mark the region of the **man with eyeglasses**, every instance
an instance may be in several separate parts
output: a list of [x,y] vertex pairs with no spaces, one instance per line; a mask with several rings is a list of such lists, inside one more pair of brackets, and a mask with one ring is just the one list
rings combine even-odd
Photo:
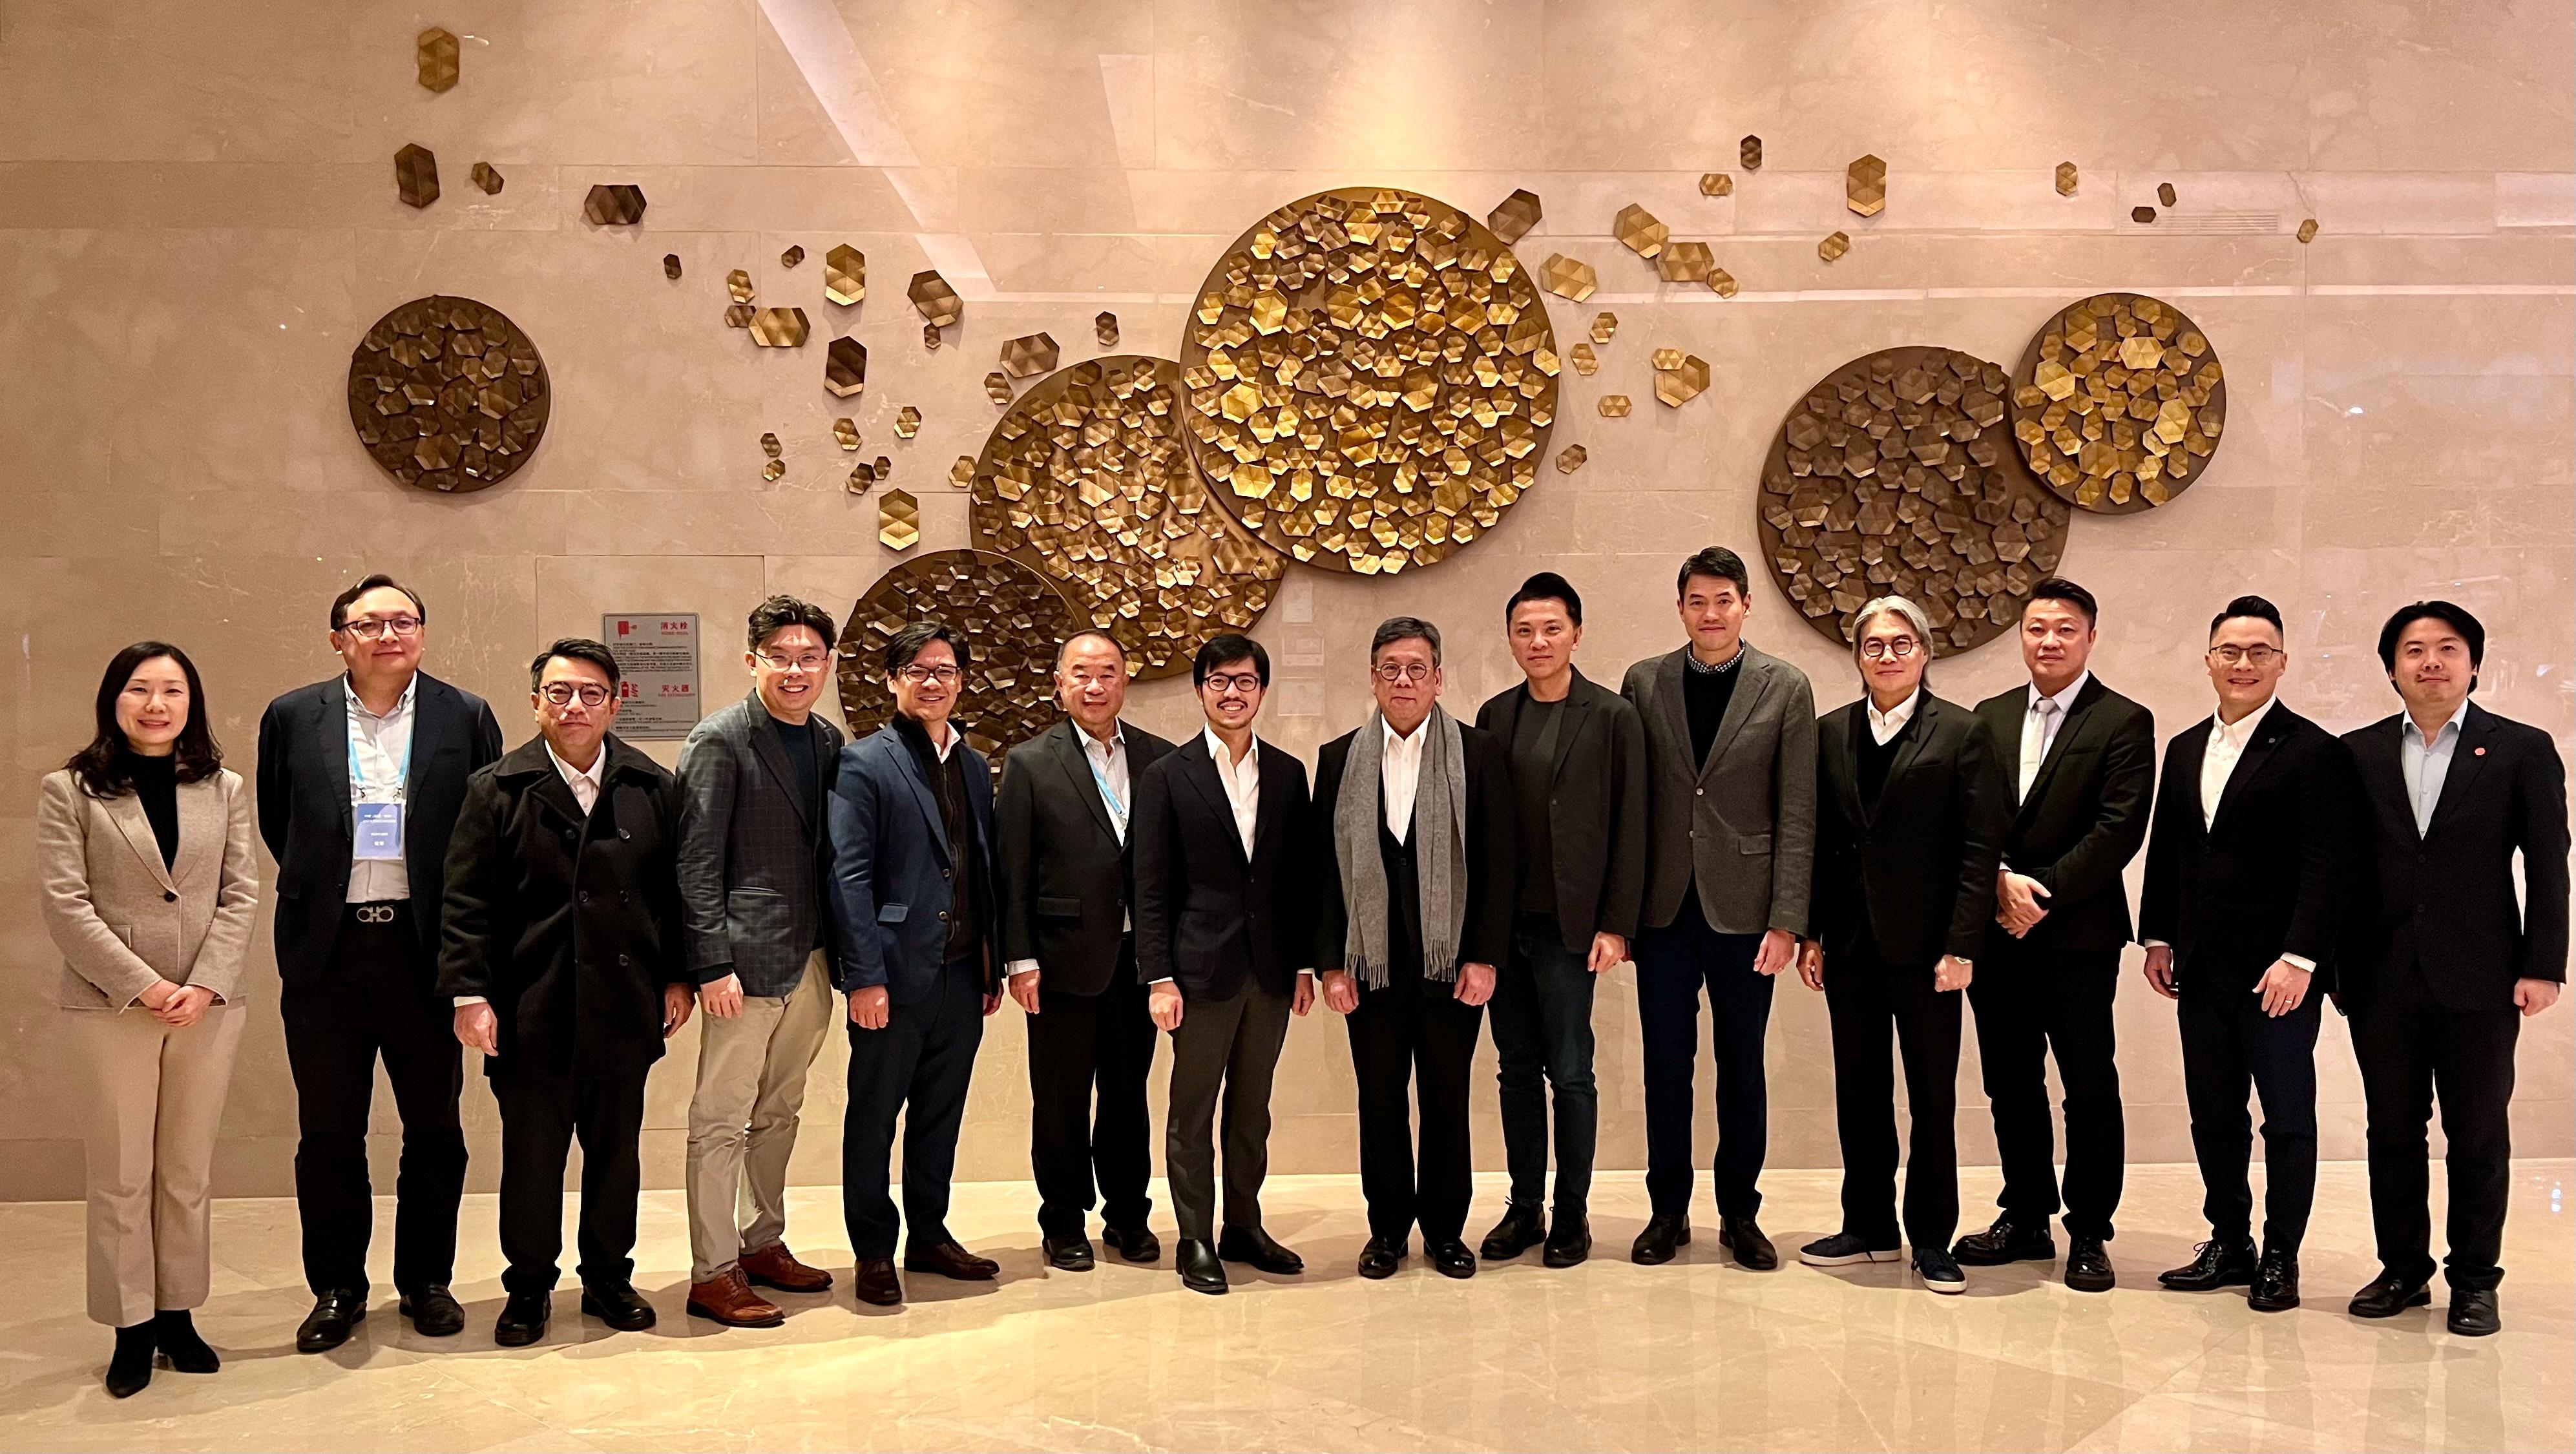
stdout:
[[438,988],[451,999],[455,1039],[480,1054],[501,1115],[500,1237],[507,1297],[494,1327],[498,1345],[526,1346],[545,1336],[559,1272],[566,1159],[577,1138],[583,1155],[578,1238],[581,1313],[623,1332],[652,1328],[657,1312],[632,1286],[646,1078],[694,1006],[677,889],[681,802],[674,775],[610,730],[618,713],[620,670],[608,647],[594,640],[567,637],[550,644],[530,664],[531,704],[539,736],[472,776],[450,851]]
[[1128,681],[1128,656],[1115,634],[1085,629],[1059,645],[1054,694],[1068,717],[1008,753],[997,800],[995,825],[999,940],[1011,994],[1026,1014],[1032,1114],[1031,1153],[1044,1258],[1051,1268],[1078,1273],[1096,1265],[1086,1223],[1096,1187],[1104,1212],[1104,1241],[1131,1264],[1158,1261],[1160,1244],[1149,1226],[1151,1162],[1147,1083],[1156,1037],[1135,962],[1131,820],[1137,778],[1173,745],[1121,719]]
[[[1000,1268],[957,1243],[946,1224],[956,1147],[984,1019],[1000,1007],[993,946],[992,783],[986,758],[967,745],[952,718],[971,656],[967,643],[945,624],[929,620],[906,626],[888,641],[881,664],[896,707],[890,723],[843,749],[828,802],[833,872],[826,896],[835,922],[836,986],[847,996],[850,1048],[843,1154],[845,1218],[857,1260],[853,1293],[862,1304],[891,1307],[904,1299],[894,1260],[898,1231],[905,1233],[905,1270],[961,1280],[990,1281]],[[902,1218],[888,1192],[897,1118],[904,1123]]]
[[421,670],[426,612],[417,594],[379,573],[336,595],[329,610],[330,645],[345,667],[340,676],[283,694],[267,706],[258,731],[259,832],[277,863],[274,928],[287,1056],[297,1095],[296,1193],[305,1277],[316,1301],[295,1335],[298,1351],[317,1354],[342,1345],[368,1310],[367,1254],[375,1219],[366,1149],[377,1060],[382,1059],[402,1125],[392,1271],[401,1311],[424,1337],[450,1337],[464,1328],[464,1312],[450,1291],[467,1152],[458,1112],[463,1066],[435,980],[446,857],[469,775],[502,755],[501,729],[485,701]]
[[[2299,1250],[2313,1202],[2316,1159],[2314,1046],[2343,917],[2353,898],[2361,822],[2358,777],[2345,744],[2276,698],[2287,660],[2282,616],[2272,602],[2251,594],[2231,601],[2212,620],[2206,657],[2217,712],[2179,733],[2167,746],[2150,838],[2139,925],[2149,986],[2177,1004],[2187,1102],[2211,1234],[2190,1263],[2159,1275],[2164,1287],[2185,1292],[2248,1284],[2250,1307],[2282,1312],[2299,1305]],[[2265,1220],[2259,1253],[2252,1234],[2250,1089],[2261,1097],[2266,1166]]]
[[[1370,662],[1376,707],[1365,724],[1320,749],[1316,775],[1319,887],[1315,953],[1326,1005],[1345,1016],[1357,1084],[1362,1180],[1371,1233],[1357,1264],[1362,1278],[1390,1278],[1409,1254],[1409,1237],[1418,1223],[1433,1269],[1450,1278],[1471,1277],[1478,1263],[1462,1236],[1472,1197],[1469,1074],[1498,963],[1509,957],[1516,865],[1514,802],[1505,749],[1491,733],[1459,723],[1437,704],[1442,684],[1439,630],[1421,618],[1397,615],[1381,623],[1372,637]],[[1417,1096],[1420,1118],[1418,1155],[1413,1118]]]
[[678,873],[687,952],[704,1018],[688,1128],[687,1191],[693,1264],[687,1312],[722,1326],[771,1328],[784,1320],[783,1310],[752,1289],[818,1294],[831,1288],[830,1274],[799,1261],[784,1243],[786,1179],[810,1069],[836,1016],[830,977],[830,917],[823,902],[830,855],[823,809],[844,736],[819,708],[833,663],[834,622],[819,606],[781,594],[764,601],[749,615],[744,663],[753,683],[745,697],[700,721],[682,750],[678,774],[683,797]]

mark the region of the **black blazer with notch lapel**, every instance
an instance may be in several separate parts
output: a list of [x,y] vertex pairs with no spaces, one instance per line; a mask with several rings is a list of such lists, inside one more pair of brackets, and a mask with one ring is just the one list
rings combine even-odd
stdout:
[[[1505,746],[1490,733],[1461,724],[1461,745],[1468,798],[1465,823],[1468,891],[1458,950],[1458,962],[1500,966],[1508,959],[1517,893],[1516,808]],[[1359,731],[1379,730],[1375,717],[1367,724],[1328,743],[1319,750],[1315,781],[1314,832],[1317,873],[1314,964],[1322,968],[1344,968],[1349,912],[1340,874],[1334,816],[1351,746]],[[1419,905],[1390,902],[1389,912],[1418,916]],[[1378,822],[1383,833],[1384,795],[1382,782],[1377,788]],[[1389,966],[1398,978],[1413,975],[1414,966]]]
[[798,986],[813,950],[828,946],[832,926],[821,892],[831,864],[825,814],[845,737],[821,712],[803,724],[815,755],[817,793],[805,801],[775,722],[754,692],[705,718],[691,731],[681,753],[678,775],[682,798],[678,876],[689,970],[702,985],[733,972],[749,996],[784,997]]
[[[1596,932],[1635,938],[1644,895],[1648,833],[1648,767],[1643,721],[1632,703],[1575,672],[1564,705],[1548,811],[1557,918],[1566,949],[1587,954]],[[1525,682],[1488,699],[1478,711],[1475,726],[1493,737],[1508,759],[1529,692]]]
[[[2004,865],[2039,882],[2049,893],[2040,902],[2047,915],[2015,944],[2028,950],[2117,951],[2131,941],[2133,925],[2123,870],[2147,842],[2156,767],[2153,717],[2149,710],[2088,676],[2045,754],[2027,797],[2014,806],[2003,854]],[[2030,700],[2028,684],[1980,702],[1975,712],[1986,723],[2004,767],[2008,804],[2020,774],[2019,752]],[[1990,938],[2010,938],[2000,927],[1990,925]]]
[[1973,711],[1934,696],[1924,690],[1875,803],[1863,802],[1859,776],[1859,737],[1869,732],[1865,698],[1826,714],[1818,723],[1817,839],[1814,895],[1819,935],[1829,957],[1854,952],[1867,935],[1884,961],[1895,966],[1928,965],[1945,953],[1974,961],[1993,915],[1995,872],[2010,819],[2010,789],[1991,732]]
[[1123,720],[1118,724],[1127,757],[1130,831],[1124,843],[1118,838],[1085,752],[1082,729],[1068,718],[1007,753],[995,808],[995,853],[999,906],[998,926],[1001,961],[1037,960],[1045,989],[1084,997],[1101,994],[1116,974],[1127,930],[1134,918],[1134,801],[1144,773],[1174,745]]
[[[2412,958],[2434,996],[2455,1010],[2484,1010],[2510,1006],[2517,978],[2564,982],[2568,949],[2570,877],[2565,768],[2550,737],[2539,729],[2496,716],[2471,702],[2428,831],[2419,836],[2401,765],[2402,735],[2414,729],[2404,713],[2344,735],[2365,790],[2373,865],[2339,971],[2339,988],[2350,1006],[2365,1006],[2383,976],[2401,973]],[[2524,894],[2518,907],[2512,858],[2522,853]]]
[[2315,992],[2332,989],[2342,919],[2350,904],[2358,865],[2359,787],[2350,752],[2341,741],[2276,700],[2224,784],[2214,822],[2204,816],[2199,777],[2214,718],[2205,718],[2175,736],[2167,747],[2153,819],[2139,923],[2140,940],[2171,945],[2177,988],[2247,994],[2275,960],[2294,953],[2318,964]]
[[1134,917],[1140,978],[1147,983],[1171,978],[1189,1000],[1230,1000],[1249,975],[1272,994],[1291,994],[1299,971],[1312,967],[1312,832],[1308,780],[1302,762],[1265,740],[1258,747],[1260,790],[1253,852],[1248,859],[1204,731],[1177,746],[1138,777],[1132,833],[1136,895]]
[[[256,790],[260,835],[278,864],[274,939],[281,978],[288,982],[319,977],[327,967],[342,919],[352,866],[353,834],[345,677],[336,677],[283,694],[268,705],[260,722]],[[478,697],[420,671],[416,677],[412,747],[408,768],[405,855],[414,930],[420,937],[424,964],[434,964],[440,951],[439,919],[448,846],[471,774],[502,757],[502,734],[490,707]]]

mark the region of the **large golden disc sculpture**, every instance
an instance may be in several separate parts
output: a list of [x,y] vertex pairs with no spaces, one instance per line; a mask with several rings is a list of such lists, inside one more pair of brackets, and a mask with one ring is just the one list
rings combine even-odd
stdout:
[[852,609],[837,644],[838,676],[844,721],[854,737],[870,733],[889,722],[894,707],[883,664],[886,644],[908,624],[935,619],[953,628],[970,647],[953,722],[999,775],[1002,752],[1051,726],[1060,717],[1053,699],[1052,672],[1057,645],[1078,626],[1075,612],[1051,582],[1027,564],[989,551],[952,549],[903,560],[872,584]]
[[1487,226],[1449,204],[1399,189],[1345,188],[1313,195],[1271,212],[1225,252],[1202,289],[1180,355],[1191,448],[1216,500],[1250,532],[1300,562],[1367,575],[1439,562],[1489,528],[1536,478],[1557,403],[1558,357],[1534,280]]
[[2226,415],[2223,372],[2209,338],[2178,310],[2158,299],[2131,293],[2107,293],[2081,300],[2055,315],[2033,339],[2014,376],[2010,415],[2014,438],[2030,470],[2063,500],[2097,514],[2131,514],[2167,504],[2199,477],[2214,454]]
[[526,464],[542,437],[550,415],[551,393],[547,370],[531,339],[503,314],[475,300],[431,295],[404,303],[378,320],[353,353],[348,379],[349,412],[361,442],[387,472],[404,483],[439,492],[462,493],[490,487]]
[[1170,360],[1119,354],[1056,371],[1022,394],[993,428],[972,473],[970,521],[975,545],[1031,563],[1051,578],[1089,624],[1111,632],[1126,650],[1131,676],[1142,681],[1187,672],[1201,642],[1220,631],[1248,631],[1271,600],[1287,559],[1248,536],[1217,508],[1189,457],[1182,427],[1179,366]]
[[1757,505],[1759,538],[1774,578],[1815,629],[1840,644],[1850,643],[1856,610],[1870,598],[1893,593],[1914,599],[1930,616],[1936,657],[1962,653],[2012,628],[2032,586],[2052,571],[2063,552],[2070,511],[2024,471],[2004,428],[2006,376],[1999,366],[1953,350],[1907,346],[1866,355],[1830,373],[1790,410],[1769,454]]

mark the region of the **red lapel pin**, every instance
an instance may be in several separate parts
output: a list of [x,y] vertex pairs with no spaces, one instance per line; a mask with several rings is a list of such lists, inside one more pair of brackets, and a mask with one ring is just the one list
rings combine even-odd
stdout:
[[2473,755],[2480,756],[2486,755],[2487,749],[2482,746],[2473,749]]

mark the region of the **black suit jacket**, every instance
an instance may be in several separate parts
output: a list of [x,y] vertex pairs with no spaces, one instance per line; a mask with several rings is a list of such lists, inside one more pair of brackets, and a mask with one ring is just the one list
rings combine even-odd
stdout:
[[[2132,921],[2123,874],[2126,866],[2145,845],[2150,823],[2156,766],[2153,716],[2147,709],[2088,676],[2039,766],[2029,794],[2014,807],[2003,851],[2003,864],[2038,881],[2048,892],[2045,917],[2015,944],[2032,950],[2117,951],[2132,940]],[[2004,769],[2008,802],[2021,772],[2019,753],[2030,699],[2027,685],[1980,702],[1975,712],[1988,728]],[[2000,945],[2011,936],[1990,924],[1989,939]]]
[[[1082,729],[1069,719],[1009,751],[995,805],[994,831],[1001,960],[1037,960],[1044,989],[1086,997],[1107,989],[1118,967],[1134,898],[1132,800],[1129,838],[1119,840],[1084,751]],[[1173,749],[1171,742],[1122,721],[1131,801],[1150,766]]]
[[[2471,702],[2428,830],[2419,837],[2401,766],[2401,740],[2413,728],[2404,713],[2344,735],[2363,785],[2370,825],[2371,869],[2340,966],[2340,990],[2356,1010],[2366,1005],[2383,978],[2419,964],[2428,987],[2443,1004],[2462,1010],[2509,1007],[2517,978],[2564,982],[2568,949],[2569,839],[2564,767],[2548,733],[2489,713]],[[2512,857],[2523,854],[2523,903],[2518,909]]]
[[1226,1000],[1237,993],[1248,975],[1273,994],[1293,993],[1297,972],[1311,967],[1312,857],[1308,780],[1302,763],[1272,742],[1258,744],[1259,789],[1254,848],[1248,858],[1204,731],[1165,754],[1139,777],[1131,834],[1136,892],[1134,918],[1140,979],[1148,983],[1171,978],[1189,1000]]
[[[1648,770],[1644,725],[1633,703],[1576,673],[1563,706],[1548,816],[1557,918],[1566,949],[1587,954],[1595,932],[1635,938],[1645,890],[1648,835]],[[1525,682],[1487,700],[1478,711],[1475,727],[1492,736],[1507,760],[1529,692]]]
[[2223,788],[2214,820],[2205,819],[2198,781],[2214,718],[2203,718],[2169,742],[2153,820],[2139,924],[2140,939],[2172,945],[2177,988],[2247,993],[2273,962],[2288,953],[2317,963],[2316,992],[2332,988],[2342,918],[2351,902],[2358,861],[2359,788],[2350,753],[2342,742],[2276,700]]
[[[352,868],[353,834],[345,677],[336,677],[280,695],[267,706],[259,728],[257,793],[259,832],[278,865],[274,935],[281,978],[288,982],[319,977],[326,970],[341,922]],[[405,860],[413,912],[424,961],[435,964],[440,948],[439,918],[449,844],[471,773],[502,756],[502,735],[492,712],[484,700],[422,672],[417,675],[407,793]]]
[[[1468,894],[1458,951],[1458,962],[1500,966],[1509,955],[1517,888],[1516,811],[1504,744],[1491,734],[1463,724],[1460,730],[1467,794],[1464,852],[1467,856]],[[1350,750],[1358,731],[1379,731],[1374,715],[1369,723],[1328,743],[1319,752],[1315,781],[1314,832],[1317,869],[1314,965],[1329,969],[1344,968],[1348,912],[1333,822]],[[1419,905],[1390,902],[1388,912],[1418,915]],[[1383,785],[1377,789],[1377,824],[1383,833]],[[1416,966],[1389,966],[1397,978],[1413,975]]]
[[1865,698],[1822,716],[1818,723],[1818,821],[1813,900],[1827,957],[1855,952],[1867,938],[1892,966],[1927,965],[1946,953],[1974,961],[1993,915],[1995,873],[2010,820],[2010,788],[1991,734],[1977,714],[1925,691],[1875,804],[1863,801],[1859,776],[1859,740],[1868,733]]
[[663,988],[695,984],[684,955],[676,868],[682,802],[674,775],[611,733],[600,797],[586,816],[539,737],[472,775],[450,846],[438,989],[442,996],[484,995],[497,1015],[499,1054],[484,1063],[491,1076],[590,1077],[640,1073],[663,1055]]

